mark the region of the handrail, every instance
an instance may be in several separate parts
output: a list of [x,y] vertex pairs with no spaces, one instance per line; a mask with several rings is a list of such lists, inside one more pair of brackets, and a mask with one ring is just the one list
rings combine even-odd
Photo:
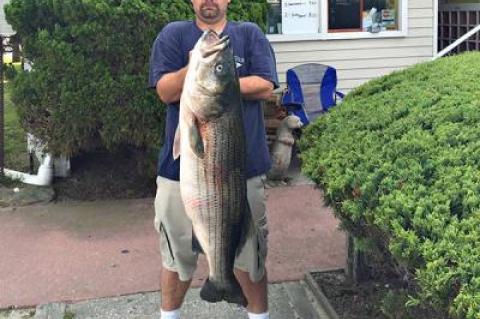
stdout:
[[480,25],[478,25],[451,44],[436,55],[432,60],[435,60],[441,57],[442,57],[450,52],[455,48],[464,42],[469,38],[476,33],[480,31]]
[[5,149],[4,145],[5,137],[5,114],[4,93],[4,83],[3,79],[4,71],[3,65],[4,63],[3,58],[4,50],[4,46],[3,42],[4,38],[1,34],[0,37],[0,64],[1,68],[0,73],[0,177],[4,177],[5,155]]

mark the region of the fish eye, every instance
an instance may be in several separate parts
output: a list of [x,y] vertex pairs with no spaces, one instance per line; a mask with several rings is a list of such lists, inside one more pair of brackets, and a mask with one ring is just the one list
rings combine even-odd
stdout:
[[222,72],[223,70],[223,65],[221,64],[217,64],[215,67],[216,72]]

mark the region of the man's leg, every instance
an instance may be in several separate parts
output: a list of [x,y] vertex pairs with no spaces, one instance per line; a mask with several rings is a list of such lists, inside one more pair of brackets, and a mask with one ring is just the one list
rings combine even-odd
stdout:
[[248,302],[247,309],[248,313],[260,314],[268,312],[268,300],[267,281],[267,277],[266,272],[262,279],[258,282],[253,282],[250,278],[249,273],[235,268],[235,275],[237,279]]
[[181,281],[179,278],[178,273],[162,268],[161,277],[161,309],[164,311],[172,311],[176,310],[180,308],[183,302],[185,296],[191,284],[191,280],[187,281]]
[[198,255],[192,251],[192,224],[185,212],[181,198],[179,184],[178,182],[159,177],[157,179],[157,193],[155,201],[155,228],[159,234],[160,240],[160,250],[162,258],[161,283],[161,318],[175,319],[179,318],[179,310],[190,285],[192,276],[196,266]]
[[267,250],[267,245],[268,229],[265,202],[264,182],[265,176],[258,176],[247,180],[247,193],[249,205],[255,227],[254,235],[248,238],[242,250],[235,261],[235,274],[238,281],[248,302],[247,309],[250,318],[268,318],[268,308],[267,275],[265,265]]

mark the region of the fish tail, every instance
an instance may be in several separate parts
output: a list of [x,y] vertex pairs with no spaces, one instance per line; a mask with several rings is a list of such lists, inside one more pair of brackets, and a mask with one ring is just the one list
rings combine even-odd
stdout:
[[200,297],[204,300],[208,302],[214,303],[222,301],[225,301],[229,303],[238,304],[242,306],[247,306],[247,301],[237,280],[235,279],[230,282],[229,285],[220,285],[213,280],[208,279],[205,282],[201,289],[200,293]]

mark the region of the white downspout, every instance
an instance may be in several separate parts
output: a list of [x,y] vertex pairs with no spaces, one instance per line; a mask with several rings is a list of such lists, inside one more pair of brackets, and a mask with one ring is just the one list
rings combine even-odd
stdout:
[[34,175],[16,171],[7,169],[4,169],[4,174],[12,179],[21,180],[23,183],[40,186],[47,186],[51,185],[53,178],[53,159],[50,154],[46,154],[38,170],[37,175]]
[[40,163],[38,170],[36,175],[25,173],[4,168],[4,174],[12,179],[19,180],[23,182],[23,183],[40,186],[47,186],[51,184],[53,180],[54,172],[54,160],[51,154],[44,152],[46,145],[42,141],[31,134],[27,132],[27,149],[30,154],[34,154]]

